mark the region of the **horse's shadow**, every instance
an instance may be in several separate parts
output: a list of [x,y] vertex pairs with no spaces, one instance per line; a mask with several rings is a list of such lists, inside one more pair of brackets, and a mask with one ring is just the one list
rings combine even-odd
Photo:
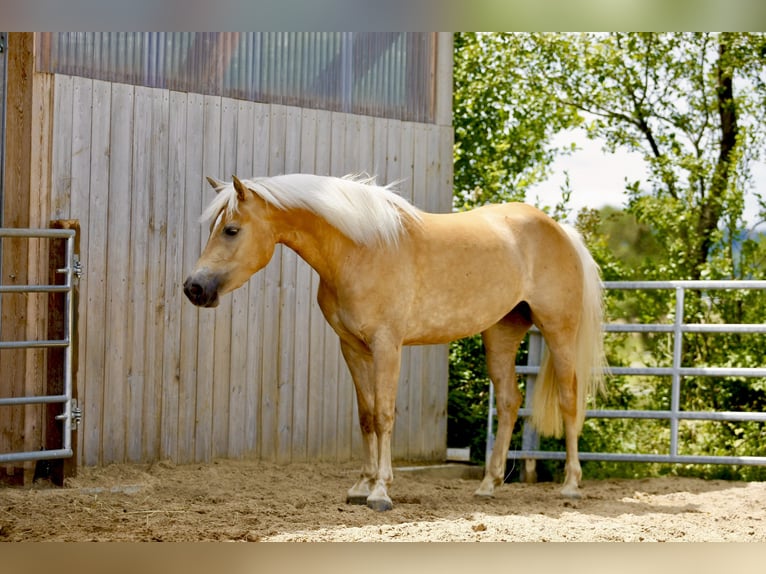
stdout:
[[561,517],[577,513],[583,513],[606,517],[611,517],[624,514],[638,516],[652,514],[664,514],[671,515],[703,512],[700,504],[686,500],[673,501],[674,495],[702,495],[710,492],[744,488],[748,484],[721,480],[706,481],[699,479],[669,478],[665,479],[633,479],[601,481],[586,481],[582,488],[582,497],[578,499],[569,499],[561,497],[558,492],[559,485],[555,483],[507,484],[491,499],[476,499],[483,507],[483,512],[500,515],[507,513],[519,515],[538,514]]

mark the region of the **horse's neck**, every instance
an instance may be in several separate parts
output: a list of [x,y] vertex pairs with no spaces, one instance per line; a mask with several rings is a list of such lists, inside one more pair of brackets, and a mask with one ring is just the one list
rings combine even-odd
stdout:
[[339,262],[343,260],[343,253],[349,249],[354,248],[354,244],[334,227],[330,225],[322,218],[312,213],[302,210],[283,211],[279,220],[278,241],[293,250],[317,272],[322,279],[330,280],[337,275]]

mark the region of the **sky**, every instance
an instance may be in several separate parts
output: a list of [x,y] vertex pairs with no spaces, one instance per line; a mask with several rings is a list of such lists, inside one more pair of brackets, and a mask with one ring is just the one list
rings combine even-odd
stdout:
[[[569,174],[570,187],[572,191],[570,199],[570,219],[574,219],[582,207],[598,208],[608,205],[624,207],[628,201],[625,192],[625,181],[646,180],[646,171],[640,154],[620,150],[613,154],[602,151],[601,142],[588,139],[577,132],[570,132],[555,139],[553,144],[558,145],[575,141],[580,149],[568,156],[559,157],[552,166],[552,175],[544,182],[532,188],[527,194],[527,202],[553,206],[560,202],[562,197],[561,188],[565,180],[565,171]],[[753,174],[757,190],[766,196],[766,161],[753,166]],[[757,204],[752,193],[747,195],[745,220],[751,227],[757,220]],[[766,232],[766,224],[761,224],[758,229]]]

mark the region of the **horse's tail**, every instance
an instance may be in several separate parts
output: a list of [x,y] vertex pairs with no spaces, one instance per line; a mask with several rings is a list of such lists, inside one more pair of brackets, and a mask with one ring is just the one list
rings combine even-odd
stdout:
[[[582,264],[583,276],[582,314],[576,337],[576,347],[575,368],[577,392],[577,406],[576,427],[579,434],[584,421],[587,397],[603,390],[604,371],[606,362],[603,346],[602,326],[603,322],[603,292],[599,268],[576,229],[563,223],[562,226],[576,250]],[[539,374],[534,385],[532,423],[542,435],[561,436],[563,428],[559,402],[559,394],[554,375],[550,353],[545,349]]]

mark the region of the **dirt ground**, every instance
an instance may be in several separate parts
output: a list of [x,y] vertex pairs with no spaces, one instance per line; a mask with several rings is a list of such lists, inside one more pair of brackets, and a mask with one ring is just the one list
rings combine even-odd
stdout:
[[477,479],[442,477],[405,470],[395,470],[395,481],[390,490],[395,508],[385,514],[345,504],[345,492],[358,474],[358,464],[295,464],[284,466],[262,462],[226,460],[206,465],[175,465],[165,462],[148,465],[114,465],[99,469],[85,468],[63,488],[38,485],[32,488],[0,487],[0,541],[446,541],[619,541],[624,542],[655,541],[766,541],[766,484],[675,478],[632,480],[584,481],[582,500],[562,500],[555,483],[504,484],[490,501],[473,498]]

